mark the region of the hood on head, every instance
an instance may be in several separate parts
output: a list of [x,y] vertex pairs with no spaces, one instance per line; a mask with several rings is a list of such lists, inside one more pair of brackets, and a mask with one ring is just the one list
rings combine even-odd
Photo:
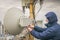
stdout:
[[53,12],[49,12],[44,16],[46,16],[49,22],[47,23],[52,23],[50,24],[55,23],[58,21],[56,14]]

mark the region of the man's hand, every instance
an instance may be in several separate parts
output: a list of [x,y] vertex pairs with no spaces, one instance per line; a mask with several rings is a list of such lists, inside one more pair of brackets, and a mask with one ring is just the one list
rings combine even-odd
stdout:
[[34,25],[33,24],[31,24],[29,25],[27,26],[31,28],[34,29]]
[[31,28],[26,28],[29,29],[27,30],[31,32],[33,29]]
[[32,24],[31,24],[27,26],[28,31],[32,31],[34,29],[34,25]]

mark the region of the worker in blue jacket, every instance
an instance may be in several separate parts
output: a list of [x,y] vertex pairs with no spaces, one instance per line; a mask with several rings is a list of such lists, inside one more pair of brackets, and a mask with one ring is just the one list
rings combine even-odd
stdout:
[[60,26],[57,22],[58,20],[56,14],[53,12],[49,12],[45,15],[47,19],[47,22],[49,23],[45,24],[47,27],[48,28],[41,28],[37,26],[33,26],[32,24],[27,27],[27,28],[30,32],[32,36],[33,35],[35,38],[43,40],[60,40]]

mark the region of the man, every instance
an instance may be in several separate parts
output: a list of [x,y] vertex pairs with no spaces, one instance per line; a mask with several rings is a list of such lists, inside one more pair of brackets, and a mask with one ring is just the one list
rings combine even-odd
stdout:
[[37,38],[43,40],[60,40],[60,26],[57,22],[58,20],[56,14],[53,12],[49,12],[45,15],[47,19],[47,20],[45,21],[49,23],[45,24],[47,27],[48,28],[41,28],[37,26],[34,27],[33,25],[30,25],[26,28],[30,31],[31,35],[32,35]]

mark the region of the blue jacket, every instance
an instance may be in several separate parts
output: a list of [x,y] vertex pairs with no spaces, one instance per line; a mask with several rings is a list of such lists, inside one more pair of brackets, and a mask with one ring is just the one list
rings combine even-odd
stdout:
[[49,21],[47,25],[46,23],[47,28],[41,28],[37,26],[35,26],[34,30],[31,31],[31,34],[35,37],[42,40],[60,40],[60,25],[56,22],[58,21],[57,18],[56,14],[53,12],[49,12],[45,15]]

